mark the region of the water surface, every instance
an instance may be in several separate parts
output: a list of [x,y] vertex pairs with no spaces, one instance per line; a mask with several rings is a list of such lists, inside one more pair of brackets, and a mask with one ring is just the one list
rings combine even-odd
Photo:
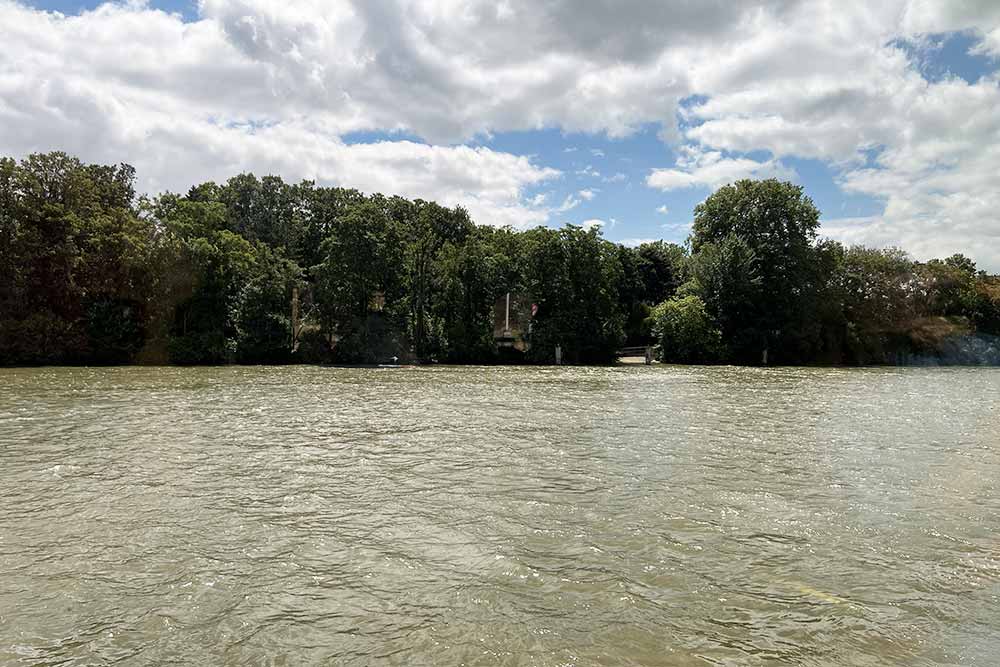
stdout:
[[7,665],[393,665],[844,665],[996,665],[1000,656],[1000,371],[992,369],[479,368],[361,369],[227,368],[0,369],[0,664]]

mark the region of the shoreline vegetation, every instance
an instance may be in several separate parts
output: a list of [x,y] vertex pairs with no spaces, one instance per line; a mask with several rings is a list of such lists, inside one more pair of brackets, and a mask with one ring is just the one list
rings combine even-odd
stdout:
[[988,275],[962,254],[918,263],[901,250],[848,246],[820,237],[819,212],[799,186],[775,180],[743,180],[721,188],[694,209],[692,233],[684,246],[660,241],[629,248],[603,239],[599,230],[572,226],[518,230],[476,226],[465,209],[304,182],[292,185],[275,176],[236,175],[225,183],[196,184],[186,193],[136,197],[133,167],[86,164],[62,152],[0,159],[0,365],[311,363],[372,365],[382,363],[554,363],[557,345],[566,364],[608,364],[624,346],[656,345],[658,359],[667,363],[762,365],[828,365],[931,364],[1000,365],[1000,276]]

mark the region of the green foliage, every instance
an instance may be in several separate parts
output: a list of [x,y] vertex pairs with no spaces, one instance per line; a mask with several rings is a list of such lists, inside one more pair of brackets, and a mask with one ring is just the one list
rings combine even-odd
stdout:
[[465,209],[448,210],[436,204],[418,200],[412,204],[398,198],[393,198],[393,216],[403,227],[406,239],[404,254],[406,302],[408,306],[408,333],[417,358],[448,356],[446,342],[442,339],[447,322],[439,318],[438,302],[443,296],[440,290],[441,282],[436,274],[442,267],[438,260],[446,245],[451,248],[464,247],[464,242],[474,227]]
[[524,233],[522,237],[522,272],[526,289],[538,305],[538,313],[534,320],[532,345],[529,356],[534,361],[548,362],[553,360],[555,345],[561,345],[565,359],[571,363],[607,363],[614,360],[616,351],[624,340],[624,317],[618,306],[618,287],[622,280],[622,269],[615,246],[601,238],[596,229],[586,230],[569,225],[559,230],[537,228]]
[[[398,307],[403,278],[402,269],[403,242],[400,228],[387,212],[384,199],[374,198],[350,209],[332,224],[328,237],[321,246],[323,261],[311,269],[320,319],[324,328],[345,342],[341,350],[352,350],[341,361],[376,361],[360,353],[370,346],[367,341],[371,335],[371,349],[380,349],[386,346],[384,331],[399,319]],[[370,313],[380,313],[378,318],[371,318]]]
[[975,364],[975,350],[992,349],[1000,328],[1000,278],[986,275],[962,254],[920,264],[901,251],[851,247],[817,239],[818,211],[799,186],[777,181],[743,181],[721,188],[696,207],[688,249],[662,241],[631,248],[607,242],[597,230],[536,228],[524,232],[475,226],[465,209],[302,182],[292,186],[276,176],[237,175],[224,183],[197,184],[186,193],[135,199],[135,172],[129,165],[89,165],[61,152],[0,159],[0,364],[382,362],[392,359],[468,363],[499,361],[511,348],[497,348],[495,304],[510,292],[529,362],[550,363],[559,344],[568,363],[610,363],[622,344],[645,345],[657,340],[664,360],[689,363],[901,363],[911,359],[956,359]]
[[689,267],[691,278],[679,291],[680,296],[696,296],[704,303],[711,318],[718,323],[725,338],[737,358],[752,358],[765,343],[767,336],[766,323],[762,323],[760,310],[766,306],[767,291],[760,269],[760,261],[751,247],[742,239],[734,235],[727,235],[718,243],[705,243],[700,246],[699,252],[692,256]]
[[134,204],[134,170],[127,165],[112,166],[86,165],[64,153],[34,154],[19,163],[6,159],[0,161],[0,364],[130,362],[145,338],[142,322],[153,279],[148,261],[155,238],[155,230],[149,222],[137,216]]
[[366,199],[358,190],[338,188],[316,188],[311,182],[305,182],[299,186],[299,202],[298,206],[302,207],[301,228],[298,233],[299,242],[296,253],[291,256],[301,267],[308,268],[320,264],[325,258],[322,252],[323,244],[333,231],[338,221],[350,210],[364,203]]
[[807,254],[819,228],[819,212],[800,186],[774,179],[760,180],[745,179],[719,189],[696,207],[691,238],[692,251],[696,253],[707,243],[719,243],[730,234],[742,239],[765,261],[775,260],[782,264],[799,253]]
[[980,276],[976,284],[976,291],[972,319],[978,330],[988,335],[1000,336],[1000,278],[995,277]]
[[86,333],[90,350],[89,361],[102,364],[116,364],[127,363],[133,359],[142,348],[144,341],[143,325],[144,315],[140,304],[132,300],[108,297],[100,297],[90,301],[86,308]]
[[285,363],[292,360],[292,330],[290,296],[294,290],[303,287],[302,272],[298,265],[282,256],[281,252],[260,244],[255,247],[254,259],[236,295],[233,313],[235,333],[235,360],[241,363]]
[[935,259],[917,267],[925,298],[925,307],[928,311],[947,316],[959,316],[975,309],[977,295],[976,286],[976,266],[972,260],[957,253],[943,260]]
[[449,241],[442,246],[433,268],[435,289],[438,296],[432,308],[436,331],[436,351],[442,361],[457,362],[481,362],[494,360],[497,352],[494,337],[494,318],[493,307],[497,296],[518,289],[517,252],[517,239],[513,232],[486,227],[473,227],[462,242]]
[[637,266],[641,283],[640,299],[646,303],[657,304],[672,296],[684,282],[687,258],[684,248],[678,245],[661,241],[640,244],[634,251],[638,259]]
[[704,303],[698,296],[690,295],[665,301],[652,309],[650,317],[653,333],[658,343],[658,356],[661,361],[672,363],[697,364],[706,364],[717,363],[726,357],[722,336],[722,332],[707,311]]
[[635,248],[619,246],[618,251],[622,278],[618,288],[620,305],[625,317],[624,329],[626,338],[626,345],[643,345],[652,341],[652,334],[647,323],[651,306],[674,295],[683,282],[687,269],[687,258],[685,250],[681,246],[660,241],[650,243],[644,243]]
[[836,287],[846,323],[845,345],[850,360],[863,364],[883,361],[887,356],[887,352],[916,315],[918,287],[914,264],[905,252],[894,248],[879,250],[853,246],[845,251],[836,275]]
[[810,308],[823,284],[822,276],[816,273],[817,258],[814,244],[819,223],[819,213],[800,186],[769,179],[761,181],[742,180],[721,188],[696,207],[691,239],[693,284],[689,290],[703,298],[709,311],[719,322],[735,361],[742,363],[758,363],[765,358],[781,362],[800,362],[817,341],[802,339],[802,333],[810,330]]

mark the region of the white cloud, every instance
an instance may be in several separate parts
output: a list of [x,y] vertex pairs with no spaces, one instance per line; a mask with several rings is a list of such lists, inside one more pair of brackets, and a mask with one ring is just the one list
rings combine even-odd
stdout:
[[586,201],[590,201],[594,199],[596,195],[599,190],[593,189],[583,189],[578,192],[579,197]]
[[996,172],[1000,164],[1000,116],[995,111],[1000,105],[1000,87],[970,85],[959,79],[928,86],[925,93],[911,101],[906,131],[881,152],[871,165],[862,165],[845,170],[839,179],[845,191],[871,195],[885,202],[884,214],[863,219],[831,220],[824,224],[824,232],[849,241],[900,246],[921,258],[962,252],[971,255],[986,267],[1000,268],[1000,190],[996,186]]
[[581,200],[571,195],[567,195],[561,205],[552,210],[556,213],[564,213],[577,207],[581,202]]
[[662,229],[674,238],[682,238],[688,235],[693,227],[693,221],[689,220],[688,221],[679,223],[667,223],[660,225],[661,229]]
[[661,214],[666,216],[669,212],[669,208],[665,205],[660,205],[656,210],[656,212]]
[[596,157],[603,157],[605,156],[605,152],[603,150],[599,149],[591,149],[591,154]]
[[[973,51],[993,53],[993,36],[1000,27],[1000,3],[971,1],[948,3],[916,1],[840,7],[836,12],[816,3],[797,5],[786,12],[782,30],[769,25],[750,31],[738,50],[722,51],[715,64],[699,63],[692,75],[707,98],[683,111],[687,127],[681,135],[696,158],[684,154],[674,167],[656,170],[647,178],[650,185],[667,190],[695,185],[714,186],[733,177],[779,175],[781,157],[813,158],[829,164],[843,189],[884,201],[885,212],[868,218],[825,222],[823,232],[846,240],[903,246],[921,259],[964,251],[985,266],[1000,270],[1000,246],[995,212],[1000,206],[1000,191],[986,182],[1000,167],[1000,114],[1000,89],[995,75],[971,84],[954,77],[932,82],[924,79],[917,62],[893,42],[897,37],[920,41],[927,33],[969,29],[983,39]],[[745,153],[765,150],[775,157],[762,163],[745,157]]]
[[1000,58],[1000,25],[991,31],[985,34],[983,40],[978,46],[974,48],[973,53],[990,56],[996,58]]
[[1000,4],[992,0],[952,0],[948,2],[942,2],[935,0],[912,0],[905,7],[901,21],[903,32],[910,35],[917,35],[957,31],[971,31],[978,34],[984,40],[973,50],[978,53],[1000,55]]
[[[352,122],[339,117],[297,115],[297,107],[305,101],[293,98],[286,108],[284,95],[297,85],[310,86],[309,81],[284,81],[281,74],[247,58],[212,20],[183,25],[178,18],[154,10],[107,5],[77,17],[63,17],[0,1],[0,24],[8,47],[0,53],[0,153],[21,156],[33,151],[64,150],[88,160],[113,163],[126,160],[137,167],[141,189],[184,191],[198,181],[223,180],[244,170],[279,174],[290,180],[309,178],[320,182],[436,200],[446,205],[465,205],[479,223],[523,227],[547,222],[550,212],[538,201],[526,201],[523,190],[558,176],[558,171],[538,166],[526,157],[468,146],[435,146],[407,141],[382,141],[346,145],[337,132],[352,127]],[[260,22],[277,20],[267,14],[237,23],[248,31],[242,48],[249,49]]]
[[[688,44],[700,36],[717,37],[734,34],[740,26],[720,20],[721,8],[708,3],[706,7],[667,7],[631,0],[617,7],[591,6],[585,11],[569,0],[541,3],[513,0],[499,6],[491,0],[298,0],[279,4],[265,0],[202,0],[201,15],[219,26],[229,41],[247,58],[270,67],[276,82],[296,100],[316,108],[319,102],[337,105],[339,119],[377,129],[403,127],[433,142],[461,141],[482,132],[536,128],[554,124],[571,131],[602,132],[618,137],[635,129],[649,117],[660,115],[664,102],[675,101],[684,88],[684,69],[679,63],[658,61],[663,39]],[[737,17],[753,14],[749,9],[736,12]]]
[[[854,235],[908,246],[921,255],[960,249],[1000,270],[996,238],[997,188],[988,178],[1000,171],[997,76],[987,76],[972,84],[953,78],[928,83],[897,40],[919,43],[932,33],[963,30],[977,38],[973,52],[1000,56],[1000,4],[992,0],[889,0],[877,3],[791,2],[787,0],[599,3],[471,0],[201,0],[198,20],[190,23],[141,3],[112,4],[69,18],[0,0],[0,153],[20,156],[32,151],[63,149],[93,161],[134,163],[145,189],[183,188],[200,179],[219,179],[246,169],[467,204],[480,222],[544,223],[558,210],[524,193],[559,174],[533,159],[461,145],[471,138],[512,130],[548,128],[618,137],[653,124],[664,140],[681,149],[681,160],[650,172],[646,183],[661,190],[714,186],[742,176],[793,176],[785,158],[811,158],[827,163],[845,189],[885,201],[885,213],[850,226]],[[392,137],[395,131],[429,142],[376,141],[354,146],[342,140],[347,133],[366,131]],[[590,165],[577,176],[603,178]],[[618,172],[604,181],[625,183],[627,175]]]
[[595,228],[600,229],[606,226],[606,221],[599,219],[588,219],[579,224],[580,226],[587,230],[593,229]]
[[672,169],[657,169],[652,171],[647,178],[647,186],[667,191],[696,187],[717,188],[743,178],[765,178],[774,177],[794,181],[795,173],[775,160],[760,162],[746,158],[725,158],[719,151],[704,151],[687,145],[681,149],[681,154],[676,163],[677,167]]
[[624,238],[617,242],[623,245],[629,247],[637,247],[644,244],[649,243],[655,243],[661,239],[647,238]]

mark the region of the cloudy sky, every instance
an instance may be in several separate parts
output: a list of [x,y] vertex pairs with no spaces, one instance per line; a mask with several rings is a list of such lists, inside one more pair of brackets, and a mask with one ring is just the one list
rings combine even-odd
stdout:
[[609,239],[631,243],[644,239],[684,240],[694,206],[714,188],[738,178],[776,176],[802,184],[823,212],[823,234],[849,242],[902,246],[920,259],[965,251],[985,268],[1000,270],[1000,0],[794,1],[656,0],[184,0],[112,3],[65,0],[0,1],[0,154],[21,157],[33,151],[66,150],[89,161],[128,162],[137,167],[144,192],[174,191],[248,170],[464,205],[483,224],[600,224]]

